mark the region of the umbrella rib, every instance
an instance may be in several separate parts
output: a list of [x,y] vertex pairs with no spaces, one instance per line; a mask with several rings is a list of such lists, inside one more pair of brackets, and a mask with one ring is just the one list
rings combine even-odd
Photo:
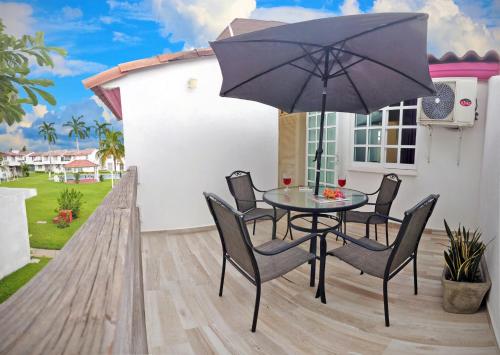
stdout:
[[[306,80],[301,88],[300,92],[299,92],[294,101],[291,107],[290,113],[291,112],[293,112],[296,104],[302,95],[306,87],[310,81],[313,75],[315,75],[322,78],[313,72],[311,72],[311,73]],[[324,57],[326,52],[324,52],[320,60]]]
[[374,59],[352,52],[348,50],[341,49],[334,47],[332,48],[361,58],[379,65],[384,67],[397,73],[418,84],[429,91],[432,95],[433,94],[435,93],[434,89],[428,87],[424,84],[412,77],[399,70],[392,67]]
[[348,72],[344,69],[344,67],[340,61],[338,59],[338,54],[335,54],[332,49],[331,52],[333,56],[334,56],[337,62],[342,69],[349,81],[351,85],[354,89],[365,110],[366,114],[369,114],[370,112],[356,85],[354,83]]
[[314,72],[300,66],[292,63],[289,63],[289,65],[290,65],[306,72],[319,78],[323,78],[321,76],[315,73]]
[[344,75],[343,71],[365,60],[365,58],[362,58],[358,60],[357,61],[350,64],[342,69],[339,70],[328,76],[328,79],[334,78],[340,75]]
[[[300,46],[302,49],[313,63],[314,63],[315,67],[319,72],[322,78],[324,75],[324,74],[321,70],[318,64],[318,63],[314,57],[305,49],[303,45],[300,45]],[[325,57],[324,56],[324,53],[323,56],[321,58]]]

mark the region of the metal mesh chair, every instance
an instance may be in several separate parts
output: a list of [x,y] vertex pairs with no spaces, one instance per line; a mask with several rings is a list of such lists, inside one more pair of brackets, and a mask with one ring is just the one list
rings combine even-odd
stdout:
[[256,295],[253,320],[251,330],[255,333],[260,302],[261,284],[274,279],[285,274],[303,264],[310,261],[315,262],[316,256],[297,246],[317,236],[317,234],[310,234],[288,243],[284,241],[275,239],[254,247],[250,239],[243,214],[233,209],[230,205],[214,194],[204,193],[205,198],[218,230],[223,250],[222,271],[219,292],[220,297],[223,293],[226,259],[256,287]]
[[379,189],[372,193],[366,195],[373,195],[377,194],[377,198],[375,203],[367,203],[367,205],[374,205],[374,211],[349,211],[345,212],[343,220],[344,220],[344,233],[347,233],[347,222],[367,224],[367,229],[371,223],[375,226],[375,240],[378,240],[377,224],[385,224],[386,238],[386,245],[389,245],[388,228],[388,220],[382,216],[388,216],[390,213],[391,206],[397,195],[401,182],[400,178],[395,174],[387,174],[384,175]]
[[405,213],[404,219],[400,220],[386,215],[380,215],[376,213],[372,216],[378,216],[383,218],[401,223],[400,229],[394,242],[389,247],[368,238],[364,238],[356,239],[336,230],[331,231],[346,242],[350,242],[339,248],[327,252],[328,255],[335,256],[365,273],[383,279],[383,290],[385,322],[386,326],[389,326],[389,317],[387,287],[388,281],[400,271],[409,263],[413,260],[414,288],[414,293],[417,294],[417,254],[419,242],[425,228],[426,224],[432,213],[439,196],[440,195],[430,195]]
[[263,202],[265,201],[256,199],[255,191],[262,192],[266,192],[259,189],[254,186],[250,173],[248,172],[238,170],[231,173],[226,179],[231,195],[234,197],[238,211],[244,214],[245,223],[253,221],[253,235],[255,235],[256,223],[257,219],[271,219],[273,223],[272,239],[276,239],[276,224],[286,213],[287,217],[287,229],[284,238],[290,233],[291,240],[293,238],[290,223],[290,211],[277,208],[263,208],[257,207],[257,202]]

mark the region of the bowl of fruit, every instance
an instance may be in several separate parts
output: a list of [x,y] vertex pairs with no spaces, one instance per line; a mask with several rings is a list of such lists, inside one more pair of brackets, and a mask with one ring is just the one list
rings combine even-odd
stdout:
[[345,199],[345,196],[343,192],[339,189],[335,189],[325,188],[323,192],[323,196],[328,199],[338,200],[341,199]]

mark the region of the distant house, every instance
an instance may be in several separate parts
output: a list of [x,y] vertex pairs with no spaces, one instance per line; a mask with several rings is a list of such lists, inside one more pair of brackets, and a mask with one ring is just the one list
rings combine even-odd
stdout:
[[[74,161],[85,160],[89,161],[93,164],[98,165],[100,170],[113,170],[113,158],[108,158],[103,165],[97,155],[97,149],[93,148],[79,150],[54,150],[50,152],[25,152],[14,150],[10,152],[1,153],[2,157],[0,165],[0,179],[7,180],[21,176],[21,165],[26,164],[31,171],[38,172],[50,172],[58,174],[62,174],[66,165]],[[81,172],[85,172],[94,173],[93,165],[92,167],[79,168]],[[117,162],[116,168],[119,172],[123,170],[124,166],[123,162]]]

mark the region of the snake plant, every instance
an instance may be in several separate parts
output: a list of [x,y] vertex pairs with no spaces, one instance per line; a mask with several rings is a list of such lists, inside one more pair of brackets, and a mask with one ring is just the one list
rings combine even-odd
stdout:
[[486,245],[480,240],[481,234],[477,229],[472,232],[459,225],[458,230],[452,232],[445,219],[444,221],[446,232],[450,242],[448,250],[444,251],[444,256],[448,272],[448,276],[451,281],[462,282],[478,282],[482,281],[479,271],[479,266],[486,247]]

